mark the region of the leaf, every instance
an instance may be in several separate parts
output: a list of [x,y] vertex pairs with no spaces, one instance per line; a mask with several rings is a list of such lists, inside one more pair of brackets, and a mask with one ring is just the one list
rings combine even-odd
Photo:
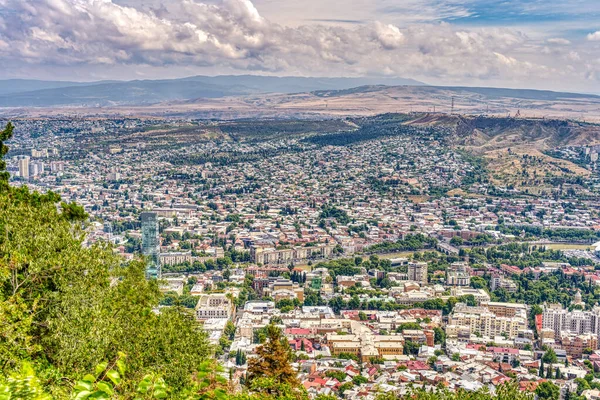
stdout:
[[96,380],[97,378],[90,374],[86,374],[83,378],[82,380],[91,384],[92,382],[93,384]]
[[110,398],[105,392],[98,390],[88,397],[91,399],[106,400]]
[[120,384],[121,380],[121,378],[118,372],[114,370],[109,370],[106,375],[107,375],[110,380],[115,384],[115,386]]
[[88,381],[84,380],[80,381],[78,381],[76,385],[74,387],[75,390],[80,391],[91,391],[92,389],[92,383]]
[[123,360],[119,359],[120,360],[117,360],[116,364],[120,374],[123,376],[125,375],[126,370],[126,366]]
[[147,393],[152,383],[151,380],[152,380],[152,376],[150,375],[146,375],[138,385],[137,390],[138,392],[143,393]]
[[100,382],[97,384],[97,388],[103,392],[110,396],[113,394],[113,389],[111,385],[109,383],[105,382]]
[[159,389],[154,392],[153,397],[157,399],[162,399],[167,397],[167,393],[163,390],[161,389]]
[[79,392],[75,398],[75,400],[80,400],[87,399],[92,393],[91,391],[87,390]]
[[106,369],[108,365],[108,363],[104,362],[99,364],[98,364],[95,369],[95,373],[96,377],[99,377],[101,373],[103,373]]

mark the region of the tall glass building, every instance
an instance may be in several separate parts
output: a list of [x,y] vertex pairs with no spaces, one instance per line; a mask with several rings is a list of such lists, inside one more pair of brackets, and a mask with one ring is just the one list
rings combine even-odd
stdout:
[[161,268],[159,258],[160,245],[159,240],[159,230],[157,214],[153,212],[143,212],[141,215],[142,237],[142,254],[147,258],[146,275],[147,279],[156,278],[160,278],[161,274]]

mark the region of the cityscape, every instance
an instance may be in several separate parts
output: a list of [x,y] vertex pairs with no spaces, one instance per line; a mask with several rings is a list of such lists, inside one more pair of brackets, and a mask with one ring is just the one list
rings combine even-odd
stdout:
[[0,400],[600,400],[600,5],[598,1],[381,0],[363,1],[322,0],[0,0]]
[[[377,118],[311,121],[289,134],[290,122],[271,121],[247,123],[147,119],[99,120],[18,120],[7,163],[12,185],[60,195],[63,202],[80,204],[89,216],[84,246],[110,242],[114,254],[126,261],[143,255],[146,279],[157,280],[162,296],[156,312],[173,306],[187,308],[207,336],[232,384],[243,385],[249,362],[264,342],[268,326],[277,326],[290,347],[296,377],[310,397],[329,396],[358,399],[385,393],[408,396],[415,386],[473,391],[496,388],[516,378],[519,391],[534,392],[543,381],[556,385],[562,398],[571,394],[594,398],[599,392],[582,384],[600,365],[600,289],[600,232],[598,146],[565,146],[552,153],[558,160],[576,160],[589,174],[560,178],[549,173],[537,180],[539,191],[534,195],[523,181],[519,187],[498,183],[490,173],[488,161],[452,144],[453,133],[449,128],[403,123],[423,115],[390,115]],[[176,139],[165,143],[165,131]],[[505,149],[506,158],[517,150]]]

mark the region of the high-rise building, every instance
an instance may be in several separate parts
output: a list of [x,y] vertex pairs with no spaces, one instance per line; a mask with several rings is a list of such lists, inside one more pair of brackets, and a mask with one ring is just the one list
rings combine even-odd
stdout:
[[526,311],[527,307],[523,304],[518,304],[494,303],[495,309],[501,309],[503,305],[511,310],[511,316],[497,314],[487,306],[472,307],[468,306],[464,303],[457,303],[448,318],[448,326],[453,326],[453,329],[462,328],[466,328],[471,334],[478,333],[484,336],[492,338],[504,334],[511,338],[516,337],[518,333],[527,330],[527,316]]
[[28,156],[20,156],[18,161],[19,171],[19,176],[23,178],[28,179],[29,177],[29,167],[30,157]]
[[159,230],[157,214],[153,212],[141,212],[142,238],[142,254],[147,257],[146,278],[160,278],[161,274],[161,270],[159,258],[160,247],[159,240]]
[[60,172],[64,171],[64,162],[60,161],[52,161],[50,164],[50,168],[52,173]]
[[600,334],[600,307],[596,306],[587,311],[576,309],[572,311],[565,309],[560,305],[549,304],[543,307],[542,322],[543,328],[552,329],[557,337],[566,332],[573,334],[583,334],[592,333],[598,335]]
[[448,267],[446,274],[446,284],[450,286],[470,286],[470,275],[468,269],[468,264],[461,262],[456,262],[452,263],[450,267]]
[[428,282],[427,267],[427,263],[423,262],[412,262],[408,264],[408,280],[414,281],[418,282],[422,284],[427,284]]
[[29,177],[36,177],[43,174],[45,169],[44,166],[44,162],[34,161],[29,163]]

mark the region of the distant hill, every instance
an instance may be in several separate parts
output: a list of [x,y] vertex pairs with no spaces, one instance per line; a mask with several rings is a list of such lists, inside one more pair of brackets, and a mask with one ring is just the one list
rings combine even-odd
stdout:
[[412,79],[392,78],[321,78],[299,77],[278,77],[247,75],[231,75],[229,76],[196,76],[178,79],[158,80],[111,81],[92,82],[44,81],[14,79],[0,81],[0,107],[99,106],[124,105],[146,105],[175,100],[185,101],[202,98],[214,99],[229,96],[239,96],[256,94],[275,93],[287,94],[291,93],[310,92],[318,90],[344,90],[363,85],[425,85]]

